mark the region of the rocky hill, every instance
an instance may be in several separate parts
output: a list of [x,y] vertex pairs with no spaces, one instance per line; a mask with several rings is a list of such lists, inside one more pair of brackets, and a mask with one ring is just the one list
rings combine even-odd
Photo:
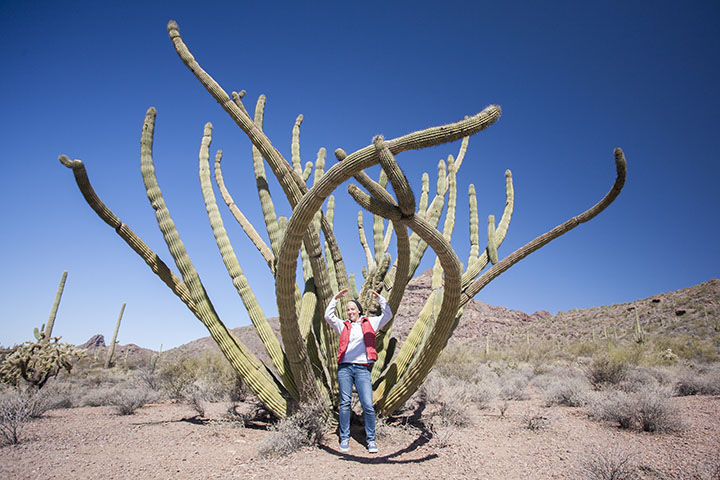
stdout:
[[[617,336],[631,335],[636,319],[647,329],[659,335],[673,336],[680,335],[704,335],[720,331],[720,280],[712,279],[707,282],[685,289],[659,294],[632,302],[614,305],[571,310],[553,315],[546,311],[541,311],[530,314],[473,300],[468,303],[451,342],[466,342],[490,336],[494,339],[524,338],[527,334],[536,338],[553,338],[562,337],[566,340],[606,335],[612,332]],[[430,292],[431,272],[427,271],[409,283],[401,306],[396,316],[392,334],[402,340],[406,337]],[[219,351],[211,337],[204,337],[163,353],[164,358],[199,355],[206,351]],[[231,329],[237,337],[264,360],[268,359],[263,347],[252,325]],[[131,355],[140,355],[148,358],[155,352],[133,345],[117,346],[116,358],[123,358],[127,349]],[[106,347],[102,335],[97,335],[81,346],[93,352],[97,350],[103,355]],[[277,318],[271,318],[270,322],[279,339],[280,335]]]

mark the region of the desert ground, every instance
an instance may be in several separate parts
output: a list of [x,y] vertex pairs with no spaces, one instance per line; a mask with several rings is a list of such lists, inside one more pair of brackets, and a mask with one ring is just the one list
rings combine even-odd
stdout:
[[260,447],[272,434],[261,421],[245,426],[225,419],[227,403],[211,403],[202,419],[189,405],[166,401],[141,407],[132,415],[118,415],[111,406],[52,409],[26,426],[21,444],[0,446],[0,479],[67,479],[90,478],[130,479],[293,478],[355,478],[360,479],[432,477],[458,479],[546,479],[608,478],[587,469],[604,463],[628,462],[637,478],[654,479],[718,479],[720,463],[720,396],[671,397],[671,403],[683,425],[681,430],[671,433],[649,433],[621,429],[609,423],[590,420],[588,407],[545,406],[538,392],[531,388],[528,400],[508,402],[503,417],[500,402],[472,411],[471,424],[463,427],[433,428],[423,424],[417,411],[394,420],[395,426],[386,426],[379,431],[379,454],[368,454],[364,448],[362,427],[356,425],[349,454],[339,452],[336,437],[330,430],[319,447],[308,447],[284,456],[261,456]]

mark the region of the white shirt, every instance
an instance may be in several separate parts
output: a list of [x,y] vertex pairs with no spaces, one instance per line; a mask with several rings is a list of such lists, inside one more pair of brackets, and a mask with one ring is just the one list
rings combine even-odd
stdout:
[[[355,322],[351,322],[350,336],[348,346],[342,361],[344,363],[373,363],[367,358],[366,347],[363,338],[361,322],[359,320]],[[384,297],[378,296],[377,298],[383,313],[379,316],[373,317],[367,317],[375,333],[386,324],[392,317],[392,312]],[[338,299],[333,298],[328,305],[325,312],[325,319],[339,335],[344,328],[344,321],[337,317],[335,313]]]

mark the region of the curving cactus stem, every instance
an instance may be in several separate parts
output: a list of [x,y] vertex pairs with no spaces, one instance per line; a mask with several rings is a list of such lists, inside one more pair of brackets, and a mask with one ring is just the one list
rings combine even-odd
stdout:
[[[61,156],[59,161],[72,170],[81,192],[95,212],[127,242],[206,327],[230,363],[268,409],[281,418],[291,413],[300,403],[322,405],[328,416],[338,403],[337,364],[338,335],[321,319],[323,310],[336,291],[347,288],[365,298],[371,288],[386,295],[394,312],[401,304],[406,287],[430,247],[438,257],[433,270],[433,289],[406,341],[401,344],[392,335],[392,320],[377,335],[378,360],[372,372],[377,410],[388,415],[400,407],[424,381],[458,323],[467,302],[497,276],[534,251],[600,213],[613,202],[624,185],[626,164],[622,150],[615,149],[616,181],[610,192],[596,205],[542,235],[500,260],[497,253],[505,238],[514,209],[514,189],[510,170],[505,173],[505,207],[498,223],[489,215],[487,248],[480,248],[477,199],[474,185],[469,190],[471,252],[464,267],[451,245],[457,202],[457,174],[467,155],[469,138],[497,122],[502,112],[496,104],[454,123],[431,127],[392,139],[376,136],[370,145],[349,154],[339,148],[334,152],[339,162],[326,169],[324,148],[318,152],[314,177],[310,161],[302,168],[300,145],[301,114],[292,127],[289,161],[278,151],[263,130],[266,97],[261,94],[252,117],[243,104],[244,91],[230,95],[201,67],[183,40],[175,21],[168,23],[168,34],[181,60],[250,140],[255,178],[265,226],[266,240],[243,216],[229,194],[219,166],[221,154],[216,153],[215,180],[227,205],[268,265],[275,279],[277,304],[282,342],[276,338],[243,274],[215,202],[209,165],[211,125],[205,126],[199,158],[201,186],[212,230],[228,272],[273,362],[266,367],[230,331],[219,318],[181,240],[160,191],[152,155],[155,109],[148,109],[141,139],[141,169],[149,200],[156,213],[158,223],[180,274],[175,274],[135,233],[103,204],[91,186],[82,162]],[[369,246],[361,213],[357,216],[358,234],[367,265],[362,267],[363,283],[357,290],[354,273],[348,275],[334,232],[335,205],[331,195],[344,182],[353,178],[362,186],[350,185],[348,191],[361,207],[373,215],[373,246]],[[450,155],[438,163],[437,193],[429,200],[429,176],[423,173],[421,194],[417,202],[397,159],[401,153],[456,141],[462,140],[457,158]],[[276,178],[293,212],[287,220],[278,214],[269,187],[270,172]],[[382,167],[378,182],[371,179],[364,170],[378,164]],[[392,236],[396,237],[397,253],[389,251]],[[490,353],[490,339],[486,336],[486,356]],[[437,228],[444,215],[442,232]]]

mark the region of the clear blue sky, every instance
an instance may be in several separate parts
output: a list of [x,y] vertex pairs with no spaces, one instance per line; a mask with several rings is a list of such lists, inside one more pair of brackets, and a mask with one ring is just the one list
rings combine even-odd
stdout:
[[[222,319],[232,328],[249,322],[222,263],[205,214],[197,174],[197,154],[205,121],[215,125],[212,149],[223,148],[226,182],[247,216],[260,227],[260,214],[252,172],[249,142],[175,55],[165,28],[173,18],[198,61],[228,91],[246,89],[249,107],[261,92],[268,96],[265,130],[279,150],[289,158],[291,130],[296,116],[304,113],[301,141],[303,161],[314,160],[318,148],[354,150],[369,144],[376,133],[392,138],[418,129],[459,120],[495,102],[503,107],[503,116],[493,127],[473,137],[462,169],[454,243],[463,261],[468,257],[467,187],[476,184],[481,218],[503,211],[505,168],[513,170],[516,193],[515,213],[501,257],[598,201],[614,183],[613,147],[623,147],[628,160],[628,180],[620,197],[606,212],[529,257],[480,292],[476,299],[528,312],[544,309],[552,312],[629,301],[707,281],[719,274],[720,140],[720,5],[717,1],[519,2],[261,2],[9,1],[0,2],[0,53],[2,57],[0,135],[3,163],[0,190],[3,218],[0,345],[24,342],[47,319],[63,269],[70,272],[54,330],[67,341],[80,344],[97,332],[110,336],[123,301],[128,303],[118,341],[156,349],[173,347],[207,334],[203,326],[83,200],[69,171],[56,160],[60,153],[84,161],[96,191],[112,210],[171,265],[139,174],[139,139],[145,109],[156,106],[155,162],[159,181],[175,223]],[[276,315],[273,283],[262,261],[221,204],[235,249],[267,315]],[[358,276],[364,260],[357,238],[356,207],[342,188],[336,193],[342,216],[335,223],[346,261]],[[435,177],[437,161],[458,151],[459,142],[397,157],[417,192],[423,170]],[[273,186],[274,199],[288,214],[280,189]]]

